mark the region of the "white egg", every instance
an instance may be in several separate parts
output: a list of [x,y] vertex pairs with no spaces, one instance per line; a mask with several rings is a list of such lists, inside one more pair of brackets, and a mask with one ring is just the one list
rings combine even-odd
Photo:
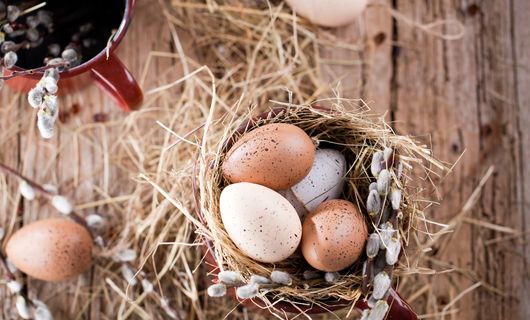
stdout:
[[346,161],[344,155],[339,151],[332,149],[320,149],[316,151],[315,159],[308,175],[300,182],[291,188],[292,191],[296,197],[305,207],[310,212],[314,211],[318,205],[327,200],[337,199],[341,196],[346,168]]
[[326,27],[336,27],[348,24],[363,13],[367,5],[367,0],[285,0],[297,14],[307,19],[315,24]]
[[301,239],[301,222],[296,211],[289,201],[275,191],[266,187],[256,184],[243,182],[229,185],[222,192],[220,198],[220,209],[222,221],[229,236],[238,248],[246,255],[255,260],[268,263],[279,262],[291,256],[297,248]]

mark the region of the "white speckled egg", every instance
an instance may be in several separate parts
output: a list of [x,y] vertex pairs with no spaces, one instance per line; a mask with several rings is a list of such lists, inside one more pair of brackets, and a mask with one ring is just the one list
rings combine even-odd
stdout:
[[285,0],[297,14],[304,17],[315,24],[327,27],[336,27],[348,24],[363,13],[367,5],[368,0]]
[[244,182],[228,185],[222,192],[220,198],[220,213],[225,228],[230,238],[243,253],[255,260],[268,263],[279,262],[291,256],[297,248],[301,239],[301,222],[296,211],[289,201],[275,191],[261,185]]
[[331,149],[320,149],[316,151],[315,158],[311,169],[308,175],[300,182],[291,188],[293,193],[309,212],[315,210],[318,205],[327,200],[336,199],[340,197],[342,192],[344,178],[346,170],[346,160],[343,154],[337,150]]

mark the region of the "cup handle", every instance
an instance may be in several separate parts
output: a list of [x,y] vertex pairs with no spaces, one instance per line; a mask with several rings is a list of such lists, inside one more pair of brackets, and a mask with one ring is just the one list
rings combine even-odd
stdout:
[[138,109],[143,99],[143,94],[138,84],[132,75],[122,62],[115,55],[111,53],[105,62],[94,67],[91,71],[91,75],[98,85],[114,99],[121,109],[127,112]]
[[[413,311],[411,306],[392,288],[390,288],[387,300],[389,306],[390,306],[389,310],[385,319],[390,320],[418,320],[417,314]],[[356,302],[356,307],[361,311],[368,308],[367,304],[364,300],[360,300]]]

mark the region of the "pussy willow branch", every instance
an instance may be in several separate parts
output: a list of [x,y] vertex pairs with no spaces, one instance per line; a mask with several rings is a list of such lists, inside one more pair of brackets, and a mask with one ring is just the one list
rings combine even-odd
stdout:
[[[41,185],[24,176],[17,171],[1,163],[0,164],[0,170],[6,173],[14,176],[21,180],[23,180],[27,183],[40,194],[45,197],[51,200],[51,198],[57,195],[47,190]],[[89,227],[85,219],[74,211],[67,215],[67,216],[77,223],[81,225],[88,230],[92,238],[94,239],[94,235],[92,231]]]
[[0,76],[1,81],[2,80],[8,80],[15,77],[20,76],[28,75],[44,71],[48,69],[56,68],[60,68],[62,67],[67,68],[70,66],[70,62],[62,62],[60,63],[55,64],[51,65],[48,65],[32,69],[19,71],[13,71],[10,75],[6,76]]
[[[13,274],[9,268],[6,257],[5,257],[1,251],[0,252],[0,260],[5,272],[5,276],[7,281],[14,281],[16,280],[16,276],[14,273]],[[26,286],[25,282],[22,289],[17,293],[24,298],[24,300],[32,306],[34,307],[35,306],[33,302],[29,297],[27,294]]]

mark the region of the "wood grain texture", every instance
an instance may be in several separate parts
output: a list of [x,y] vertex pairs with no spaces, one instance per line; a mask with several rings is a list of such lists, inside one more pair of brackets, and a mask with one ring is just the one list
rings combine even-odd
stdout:
[[[434,191],[426,181],[423,186],[432,192],[432,196],[441,200],[440,204],[428,210],[429,218],[446,223],[458,213],[489,167],[495,166],[494,176],[487,183],[477,204],[469,214],[472,219],[509,227],[519,231],[516,237],[506,237],[504,233],[467,223],[463,224],[433,248],[431,268],[438,270],[456,269],[450,276],[433,277],[431,286],[437,300],[418,299],[414,305],[420,314],[437,314],[461,292],[480,281],[483,285],[460,298],[456,306],[460,313],[444,316],[430,316],[446,319],[527,319],[530,311],[530,280],[528,270],[529,249],[527,243],[529,220],[525,215],[529,205],[528,181],[530,170],[525,161],[529,156],[529,94],[530,30],[525,19],[530,13],[530,3],[524,0],[502,1],[491,0],[473,1],[458,1],[389,0],[372,2],[364,16],[362,68],[351,71],[343,84],[347,96],[358,94],[378,113],[385,113],[398,133],[412,135],[431,146],[436,157],[451,163],[458,162],[453,173],[445,179],[434,179],[440,187]],[[445,41],[422,30],[419,26],[450,18],[463,24],[464,36],[457,40]],[[359,31],[352,25],[333,32],[339,39],[348,41]],[[432,30],[450,34],[456,31],[454,26],[446,26]],[[342,53],[323,51],[335,59],[346,59]],[[388,8],[392,8],[404,17],[391,19]],[[338,73],[327,70],[330,80]],[[356,60],[358,55],[351,55],[351,60]],[[444,261],[443,266],[433,261]]]
[[[443,41],[399,19],[394,22],[393,80],[390,94],[393,98],[388,106],[396,132],[415,135],[431,145],[437,158],[454,163],[464,153],[451,175],[441,183],[440,194],[443,202],[430,210],[430,217],[445,223],[458,212],[489,166],[495,165],[495,173],[484,189],[479,202],[471,213],[472,218],[513,228],[524,232],[529,229],[524,210],[528,208],[528,169],[524,160],[528,153],[528,117],[523,110],[528,110],[528,90],[521,90],[521,85],[528,76],[528,28],[522,17],[530,13],[527,1],[511,1],[508,6],[505,1],[420,1],[398,0],[392,3],[394,9],[421,25],[440,19],[454,19],[463,23],[465,32],[463,38],[455,41]],[[488,244],[488,240],[499,238],[504,234],[495,231],[464,224],[454,235],[445,239],[433,256],[447,262],[449,267],[473,272],[454,275],[449,282],[446,277],[433,278],[433,286],[436,291],[439,305],[447,304],[460,292],[479,281],[484,282],[482,287],[464,296],[459,302],[459,313],[455,319],[526,319],[530,308],[524,301],[529,301],[528,250],[524,240],[520,238]],[[428,305],[416,306],[425,313],[440,312]],[[500,291],[496,292],[485,288],[492,286]],[[440,266],[431,266],[440,271]]]
[[[439,298],[438,305],[447,304],[455,295],[480,280],[485,285],[463,297],[457,304],[460,313],[453,319],[530,319],[530,289],[528,232],[530,228],[530,166],[526,163],[530,156],[530,51],[530,0],[373,0],[361,21],[336,30],[324,30],[319,36],[329,39],[336,37],[353,45],[343,50],[322,50],[323,71],[330,87],[335,87],[340,79],[342,96],[365,99],[376,113],[385,114],[398,133],[411,134],[432,146],[435,156],[453,163],[464,153],[450,176],[442,181],[437,194],[443,201],[428,212],[436,221],[447,222],[459,211],[487,169],[494,164],[495,172],[469,217],[509,227],[521,231],[519,237],[503,239],[506,234],[466,223],[434,250],[433,257],[448,262],[447,266],[431,265],[434,269],[456,268],[474,271],[470,273],[455,273],[450,279],[433,277],[432,284]],[[80,111],[61,123],[60,134],[49,143],[39,139],[33,125],[34,115],[23,98],[4,88],[0,94],[1,162],[16,168],[38,181],[59,184],[66,195],[75,196],[81,203],[105,193],[119,194],[120,190],[109,182],[119,177],[119,168],[102,166],[102,157],[109,154],[116,131],[94,122],[94,113],[106,114],[111,119],[123,116],[110,99],[95,86],[73,95],[61,97],[61,109],[71,112],[79,106]],[[108,319],[107,312],[116,306],[106,304],[105,290],[94,292],[86,287],[87,282],[101,282],[105,272],[95,269],[91,276],[69,283],[54,285],[29,280],[30,290],[43,299],[57,312],[56,319]],[[118,54],[139,79],[151,50],[174,52],[166,23],[158,6],[151,0],[139,0],[135,18]],[[15,180],[0,176],[0,203],[11,203],[12,211],[0,213],[0,223],[10,231],[19,225],[54,214],[42,203],[18,202]],[[448,18],[459,20],[466,30],[462,39],[443,41],[399,19],[392,18],[389,7],[420,24]],[[143,84],[144,90],[179,78],[180,68],[171,58],[156,58],[151,61],[150,73]],[[0,319],[13,319],[13,301],[4,286],[0,286]],[[414,306],[422,313],[440,312],[430,301],[418,299]],[[90,139],[80,140],[77,130],[88,130]],[[68,188],[79,184],[75,191]],[[85,212],[97,212],[97,207]]]
[[[59,95],[59,103],[62,115],[57,134],[49,141],[41,139],[36,131],[34,110],[29,107],[25,95],[15,93],[7,87],[0,92],[0,127],[3,133],[0,139],[0,162],[17,169],[25,175],[40,183],[50,183],[60,186],[60,193],[75,199],[80,204],[117,195],[126,194],[127,190],[120,189],[119,179],[131,179],[118,168],[105,165],[113,162],[103,157],[112,157],[112,148],[116,138],[121,133],[115,127],[97,121],[98,115],[110,121],[124,115],[109,96],[93,84],[83,90],[70,95]],[[55,319],[109,319],[108,314],[115,314],[117,306],[108,304],[106,297],[110,293],[105,286],[105,262],[101,261],[92,270],[75,280],[58,283],[48,283],[26,278],[29,293],[46,302],[53,311]],[[117,54],[139,81],[151,51],[172,52],[172,44],[165,19],[156,17],[161,15],[161,6],[150,1],[140,1],[137,5],[135,18],[118,50]],[[0,213],[0,222],[9,232],[27,223],[51,216],[57,217],[57,213],[43,200],[28,202],[18,198],[17,180],[0,175],[0,201],[7,204],[13,211]],[[143,83],[144,90],[178,78],[179,71],[173,59],[153,57],[149,66],[150,73]],[[12,296],[3,284],[0,288],[1,306],[0,319],[17,319]],[[83,210],[84,215],[98,212],[102,208],[96,207]],[[175,75],[168,72],[175,71]]]

